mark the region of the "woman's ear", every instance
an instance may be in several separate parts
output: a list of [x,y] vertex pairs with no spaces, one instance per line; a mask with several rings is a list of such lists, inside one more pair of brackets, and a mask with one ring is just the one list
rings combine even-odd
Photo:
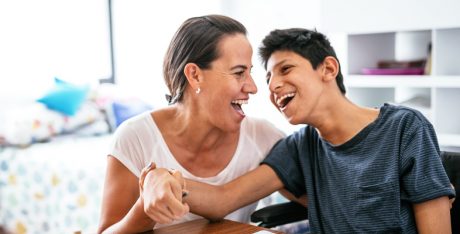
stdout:
[[339,70],[339,65],[338,60],[331,56],[328,56],[324,59],[323,64],[323,79],[326,81],[335,80]]
[[184,68],[184,74],[188,81],[192,89],[196,89],[199,88],[199,84],[201,81],[201,70],[198,65],[197,65],[194,63],[187,63]]

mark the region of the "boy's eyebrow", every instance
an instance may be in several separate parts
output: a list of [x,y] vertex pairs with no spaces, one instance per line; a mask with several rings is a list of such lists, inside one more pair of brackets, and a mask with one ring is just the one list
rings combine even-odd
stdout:
[[[287,61],[289,60],[287,59],[283,59],[285,60],[282,60],[274,65],[272,68],[272,70],[274,70],[278,67],[282,65]],[[270,72],[267,72],[267,76],[269,73],[272,74]]]
[[[288,59],[284,59],[274,65],[272,68],[272,70],[274,70],[278,67],[282,65],[288,61]],[[271,72],[269,70],[266,75],[266,80],[269,80],[270,76],[271,76]]]
[[267,72],[266,76],[266,80],[268,80],[270,78],[271,74],[271,72]]

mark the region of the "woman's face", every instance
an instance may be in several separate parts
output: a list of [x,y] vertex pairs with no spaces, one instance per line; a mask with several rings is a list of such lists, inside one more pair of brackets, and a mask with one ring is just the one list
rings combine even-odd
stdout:
[[218,44],[219,58],[211,63],[211,68],[203,70],[203,81],[200,87],[201,91],[198,95],[200,96],[200,112],[206,115],[211,123],[215,126],[226,131],[234,131],[239,130],[241,122],[245,116],[242,105],[248,103],[249,98],[249,94],[256,94],[257,88],[250,74],[252,66],[252,47],[244,34],[236,34],[232,35],[224,36]]

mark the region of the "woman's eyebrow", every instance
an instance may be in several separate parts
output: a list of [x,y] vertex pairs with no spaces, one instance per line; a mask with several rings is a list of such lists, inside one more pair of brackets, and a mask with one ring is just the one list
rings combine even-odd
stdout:
[[[232,67],[231,66],[230,70],[240,69],[244,69],[244,70],[248,69],[248,66],[244,65],[237,65]],[[251,68],[253,67],[252,65]]]

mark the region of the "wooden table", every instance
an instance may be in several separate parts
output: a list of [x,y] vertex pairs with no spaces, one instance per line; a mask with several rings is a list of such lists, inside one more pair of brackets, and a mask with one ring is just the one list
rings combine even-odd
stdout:
[[199,234],[217,234],[215,233],[224,234],[251,234],[255,233],[259,231],[269,231],[269,233],[283,233],[278,231],[268,229],[252,225],[228,220],[224,220],[216,222],[211,222],[205,219],[199,219],[190,221],[174,225],[156,229],[151,232],[153,234],[174,234],[178,233]]

